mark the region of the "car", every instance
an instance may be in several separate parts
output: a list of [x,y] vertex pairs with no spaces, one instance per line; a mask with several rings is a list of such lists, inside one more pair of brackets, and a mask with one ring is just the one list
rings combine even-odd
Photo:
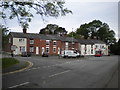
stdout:
[[80,54],[78,52],[71,50],[63,50],[61,54],[61,57],[65,58],[68,57],[80,57]]
[[102,56],[102,52],[103,51],[100,50],[96,51],[96,52],[94,56],[97,57],[101,57]]
[[29,52],[22,52],[21,56],[24,57],[30,57],[31,55],[31,53]]
[[103,55],[101,54],[96,54],[93,56],[97,57],[101,57]]
[[42,55],[42,57],[48,57],[49,56],[47,52],[44,52]]

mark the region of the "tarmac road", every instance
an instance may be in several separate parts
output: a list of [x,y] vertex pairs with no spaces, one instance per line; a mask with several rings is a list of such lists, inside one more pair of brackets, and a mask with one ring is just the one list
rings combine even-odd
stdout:
[[[64,58],[59,59],[57,56],[43,57],[37,56],[33,56],[31,57],[15,57],[19,60],[27,60],[32,62],[33,64],[34,65],[30,68],[21,72],[16,73],[7,75],[4,75],[2,78],[3,84],[2,82],[3,89],[10,88],[119,88],[118,87],[117,77],[116,76],[115,79],[111,81],[111,78],[115,75],[113,75],[118,68],[118,56],[112,56],[94,57],[78,58],[62,59]],[[116,83],[114,86],[114,84],[110,83],[112,82]],[[109,85],[111,86],[112,87],[109,87]],[[118,73],[114,74],[117,75],[117,74]]]

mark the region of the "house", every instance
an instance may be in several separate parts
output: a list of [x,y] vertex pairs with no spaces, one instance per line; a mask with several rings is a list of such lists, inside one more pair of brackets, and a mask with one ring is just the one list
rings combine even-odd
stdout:
[[6,50],[4,50],[8,52],[12,52],[16,55],[20,55],[23,52],[31,52],[32,54],[39,55],[43,54],[43,52],[48,52],[50,56],[51,55],[56,55],[61,54],[61,51],[64,50],[76,50],[80,51],[81,55],[95,55],[97,51],[101,51],[103,55],[108,55],[108,45],[102,41],[94,39],[76,39],[72,37],[69,37],[62,35],[63,36],[59,35],[53,35],[33,33],[27,33],[24,29],[23,32],[10,32],[9,35],[9,41],[7,45],[6,46]]
[[[28,33],[12,32],[10,32],[9,35],[9,41],[8,45],[9,49],[7,49],[8,52],[12,52],[12,50],[15,55],[19,55],[23,52],[31,52],[31,53],[36,55],[40,55],[44,52],[48,52],[51,55],[56,55],[60,54],[62,50],[71,50],[72,48],[72,50],[76,49],[74,50],[78,49],[78,44],[77,40],[71,37],[62,36],[54,35],[46,35],[42,34]],[[15,49],[14,50],[10,47],[13,47],[13,45]]]
[[81,55],[95,55],[97,51],[102,51],[100,52],[104,55],[108,55],[108,45],[106,45],[106,43],[100,40],[92,39],[77,39],[79,44],[79,49],[81,53]]

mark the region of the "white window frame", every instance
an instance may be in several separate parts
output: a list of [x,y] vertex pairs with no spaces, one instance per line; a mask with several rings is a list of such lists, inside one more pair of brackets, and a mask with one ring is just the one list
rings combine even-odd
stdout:
[[[56,46],[57,42],[55,41],[53,41],[53,46]],[[55,44],[54,45],[54,43],[55,43]]]
[[30,39],[30,44],[34,44],[34,39]]
[[25,46],[19,46],[20,53],[21,52],[25,52]]
[[[46,52],[49,53],[49,47],[46,47]],[[48,48],[48,52],[47,50]]]
[[32,46],[30,46],[30,52],[34,52],[34,47]]
[[24,38],[19,38],[19,42],[24,42]]
[[49,46],[50,44],[50,40],[46,40],[46,46]]
[[56,47],[53,47],[53,53],[56,53]]

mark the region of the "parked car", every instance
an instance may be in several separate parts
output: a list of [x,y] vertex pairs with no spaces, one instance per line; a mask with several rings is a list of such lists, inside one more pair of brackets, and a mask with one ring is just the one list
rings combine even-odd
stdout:
[[31,55],[31,53],[29,52],[22,52],[21,56],[24,57],[30,57]]
[[70,57],[80,57],[80,54],[78,52],[71,50],[63,50],[61,53],[61,57],[65,57],[63,58]]
[[101,57],[102,55],[101,51],[96,51],[95,55],[93,56],[97,57]]
[[44,52],[42,55],[42,57],[48,57],[49,56],[47,52]]

